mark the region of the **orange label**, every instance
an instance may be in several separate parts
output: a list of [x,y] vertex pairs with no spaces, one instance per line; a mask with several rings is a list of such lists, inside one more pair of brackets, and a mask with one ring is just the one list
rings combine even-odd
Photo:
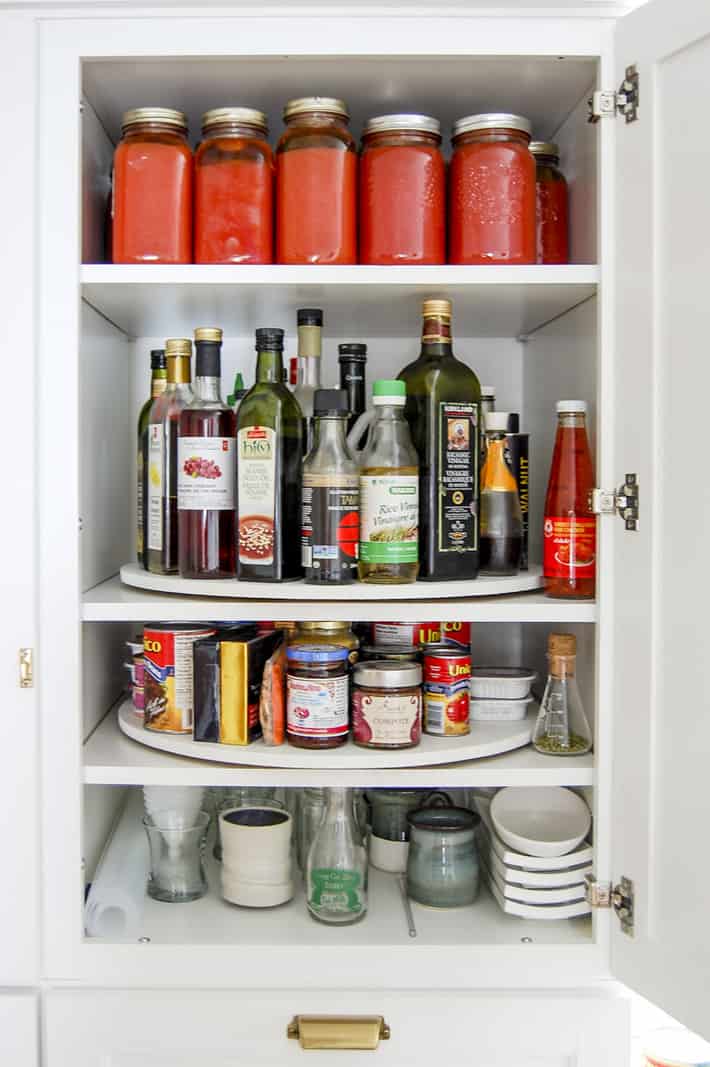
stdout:
[[596,519],[592,517],[553,517],[545,517],[544,524],[543,559],[544,573],[545,578],[594,578],[596,567]]

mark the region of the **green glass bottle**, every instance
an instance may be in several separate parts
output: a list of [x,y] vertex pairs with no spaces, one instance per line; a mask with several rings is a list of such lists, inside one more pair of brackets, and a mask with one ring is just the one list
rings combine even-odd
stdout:
[[451,333],[451,302],[446,300],[426,300],[423,306],[422,344],[419,358],[404,368],[398,377],[406,383],[407,398],[405,413],[419,458],[420,493],[419,548],[419,580],[459,580],[477,578],[479,570],[479,494],[480,383],[474,372],[453,355]]
[[136,547],[138,564],[144,565],[144,533],[147,526],[146,512],[148,495],[146,489],[145,482],[147,466],[148,429],[151,408],[155,399],[163,395],[167,387],[167,363],[164,349],[155,349],[150,352],[151,380],[151,394],[142,407],[139,415],[137,431],[137,538]]
[[257,363],[255,383],[241,402],[237,415],[237,475],[238,579],[276,582],[301,578],[301,485],[303,450],[303,416],[297,401],[282,380],[284,330],[273,328],[256,330]]

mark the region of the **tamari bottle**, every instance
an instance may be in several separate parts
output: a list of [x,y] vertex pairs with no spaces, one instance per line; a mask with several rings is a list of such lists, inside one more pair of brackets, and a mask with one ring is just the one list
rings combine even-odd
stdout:
[[137,444],[137,558],[139,565],[144,565],[144,533],[147,527],[147,511],[148,495],[146,485],[147,468],[148,430],[150,414],[153,403],[158,397],[163,395],[167,387],[167,367],[164,349],[154,349],[150,353],[151,375],[151,395],[142,408],[138,419]]
[[419,474],[417,456],[404,415],[406,386],[402,381],[381,380],[375,382],[373,388],[374,419],[371,425],[366,448],[361,458],[360,481],[360,559],[358,570],[360,581],[391,584],[414,582],[418,572]]
[[546,596],[560,598],[589,599],[595,596],[596,564],[596,517],[590,512],[589,495],[594,486],[594,474],[586,430],[586,403],[582,401],[560,401],[557,405],[558,424],[545,503],[543,534],[543,565]]
[[178,465],[178,429],[181,412],[193,399],[190,367],[192,344],[189,339],[168,339],[165,346],[168,375],[166,392],[154,402],[150,411],[148,431],[147,522],[147,548],[144,565],[149,572],[160,574],[176,574],[178,569],[178,518],[177,495]]
[[479,570],[478,485],[480,419],[480,384],[474,372],[453,355],[451,333],[451,303],[447,300],[428,300],[424,302],[421,350],[418,359],[404,368],[398,377],[406,384],[407,399],[405,412],[419,459],[420,488],[419,557],[420,565],[419,578],[427,580],[463,580],[476,578]]
[[241,402],[237,416],[237,471],[238,575],[239,579],[278,582],[302,577],[300,537],[302,460],[303,456],[303,424],[302,413],[297,401],[282,380],[283,364],[282,359],[284,330],[276,328],[263,328],[256,331],[257,362],[255,383]]
[[349,584],[357,578],[359,523],[359,467],[347,445],[345,435],[348,407],[347,393],[343,390],[320,389],[315,392],[314,411],[314,444],[303,465],[302,512],[302,559],[306,582],[314,584]]
[[486,459],[481,470],[480,508],[481,512],[481,572],[490,575],[515,575],[519,571],[522,543],[522,518],[517,481],[506,460],[506,434],[508,429],[509,417],[507,412],[489,412],[485,419]]
[[315,392],[321,385],[322,334],[323,320],[323,313],[322,309],[304,308],[297,311],[298,344],[297,367],[297,381],[293,392],[303,414],[304,422],[304,455],[309,452],[313,443],[313,430],[314,398]]
[[307,859],[307,895],[308,909],[313,917],[325,923],[339,925],[353,924],[363,918],[367,910],[367,886],[368,866],[367,855],[354,812],[353,789],[338,787],[327,789],[327,804],[325,813],[310,847]]
[[182,578],[233,578],[236,573],[235,504],[235,413],[223,400],[220,393],[222,330],[205,326],[195,330],[195,398],[181,413],[179,422],[178,461],[179,571]]
[[549,674],[533,735],[533,745],[538,751],[547,755],[581,755],[590,751],[593,743],[592,733],[584,711],[576,680],[576,639],[574,635],[553,633],[548,636],[548,652]]

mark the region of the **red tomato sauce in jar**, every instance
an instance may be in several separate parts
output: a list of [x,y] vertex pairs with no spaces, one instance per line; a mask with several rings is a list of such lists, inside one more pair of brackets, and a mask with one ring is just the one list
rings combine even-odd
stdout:
[[483,264],[487,263],[530,264],[536,262],[536,211],[535,162],[529,150],[531,127],[528,120],[520,116],[494,113],[469,116],[455,122],[452,140],[454,146],[449,175],[450,206],[449,229],[449,262],[455,264]]
[[273,156],[266,139],[268,130],[264,113],[247,108],[220,108],[207,112],[203,118],[202,130],[203,140],[195,153],[195,263],[245,263],[270,264],[273,260]]
[[354,264],[357,260],[357,159],[354,140],[347,127],[348,115],[343,101],[313,97],[288,102],[284,111],[287,127],[277,147],[276,174],[277,262],[284,264]]
[[186,140],[187,120],[181,112],[163,108],[140,108],[124,113],[122,127],[124,136],[114,152],[112,228],[112,257],[114,263],[190,263],[192,259],[193,162],[192,153]]
[[568,188],[566,180],[559,168],[559,147],[553,142],[532,142],[529,148],[536,161],[536,198],[537,262],[551,264],[565,264],[569,262],[568,217]]
[[439,147],[441,140],[439,121],[426,115],[381,115],[368,121],[364,130],[359,175],[360,262],[373,265],[419,264],[441,264],[445,262],[445,164]]

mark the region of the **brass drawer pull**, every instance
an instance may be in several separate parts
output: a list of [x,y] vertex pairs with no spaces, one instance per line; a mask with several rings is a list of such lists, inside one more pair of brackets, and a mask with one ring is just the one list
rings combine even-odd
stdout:
[[298,1015],[288,1024],[287,1038],[298,1039],[302,1048],[307,1049],[377,1050],[380,1040],[390,1040],[390,1029],[382,1016],[354,1016]]

